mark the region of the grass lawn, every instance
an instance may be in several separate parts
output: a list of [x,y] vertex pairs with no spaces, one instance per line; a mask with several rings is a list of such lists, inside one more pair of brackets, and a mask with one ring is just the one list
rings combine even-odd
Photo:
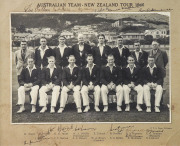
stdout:
[[[104,106],[100,105],[101,112],[98,113],[94,111],[93,106],[93,104],[91,104],[91,108],[90,112],[87,113],[77,114],[75,104],[68,104],[62,114],[51,114],[49,113],[49,109],[50,107],[48,105],[48,110],[46,113],[42,114],[39,113],[41,107],[37,106],[37,112],[33,114],[30,113],[31,109],[31,105],[29,104],[25,104],[26,111],[20,114],[15,113],[18,111],[19,107],[20,106],[16,106],[17,100],[18,99],[17,94],[18,85],[15,67],[14,60],[12,60],[12,123],[39,123],[60,122],[170,122],[170,117],[169,119],[170,114],[169,110],[166,105],[169,104],[169,69],[167,64],[167,75],[164,81],[164,87],[166,90],[166,92],[163,98],[164,107],[163,105],[161,108],[161,112],[159,113],[155,113],[153,108],[151,113],[146,113],[145,110],[145,106],[143,106],[143,112],[139,112],[135,109],[135,105],[132,105],[131,111],[129,112],[125,112],[123,106],[123,112],[117,112],[116,109],[116,105],[114,104],[110,104],[109,106],[109,110],[106,114],[102,112],[103,107]],[[59,107],[59,104],[56,106]],[[58,108],[56,108],[57,112]]]

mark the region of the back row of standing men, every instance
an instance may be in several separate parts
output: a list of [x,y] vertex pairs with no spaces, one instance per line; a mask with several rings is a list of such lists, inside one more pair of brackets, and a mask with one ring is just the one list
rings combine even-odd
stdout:
[[[63,68],[62,80],[64,85],[61,93],[61,97],[60,108],[58,112],[61,113],[64,109],[67,98],[67,92],[72,89],[74,90],[74,97],[77,108],[79,113],[81,113],[81,102],[79,93],[80,89],[79,82],[77,85],[72,81],[80,75],[75,73],[73,77],[74,68],[76,71],[76,66],[72,65],[74,61],[74,63],[80,68],[84,66],[84,68],[89,68],[88,72],[92,72],[95,64],[101,68],[101,73],[100,77],[101,85],[101,94],[103,102],[104,108],[104,112],[108,112],[107,94],[109,90],[115,90],[117,95],[117,111],[121,111],[121,104],[124,95],[126,106],[126,111],[130,111],[129,100],[129,93],[132,88],[137,91],[138,95],[137,103],[137,107],[138,111],[142,111],[140,105],[143,101],[143,88],[141,85],[148,85],[144,86],[144,90],[150,90],[150,88],[155,88],[159,89],[161,85],[161,91],[157,92],[155,96],[162,96],[162,91],[163,79],[165,76],[165,67],[168,61],[166,52],[159,49],[159,43],[155,41],[152,42],[152,49],[149,53],[149,59],[147,52],[141,49],[140,42],[136,41],[134,44],[135,50],[130,52],[128,48],[123,45],[123,38],[120,36],[117,37],[117,47],[111,48],[105,44],[105,36],[102,34],[98,36],[98,46],[91,48],[88,44],[84,43],[83,35],[78,35],[78,44],[73,45],[71,48],[65,45],[65,37],[60,35],[59,40],[59,44],[56,48],[52,49],[47,46],[47,41],[45,38],[41,38],[40,41],[41,46],[35,50],[34,58],[36,67],[44,68],[42,75],[46,81],[44,83],[39,92],[40,94],[40,106],[43,107],[41,111],[42,113],[47,110],[46,103],[47,96],[46,92],[53,88],[52,99],[51,104],[51,110],[52,114],[56,105],[58,96],[56,91],[60,91],[60,87],[54,86],[57,84],[53,83],[52,77],[54,73],[54,67]],[[33,85],[27,86],[24,82],[22,78],[29,78],[22,74],[23,67],[24,68],[28,68],[27,63],[27,58],[33,54],[32,52],[26,49],[27,45],[26,41],[21,41],[21,50],[15,51],[15,58],[17,73],[19,81],[21,87],[18,91],[18,104],[20,104],[20,110],[17,112],[21,113],[24,109],[25,88],[23,84],[32,90]],[[85,107],[85,112],[89,111],[88,95],[87,97],[88,90],[94,88],[95,102],[95,110],[99,112],[98,103],[100,90],[100,87],[95,86],[91,79],[94,77],[90,77],[88,83],[83,82],[84,86],[82,87],[81,92],[83,99],[83,104]],[[148,79],[143,78],[143,83],[138,82],[142,74],[137,70],[143,70],[141,69],[149,66],[149,71],[150,75],[146,73]],[[149,92],[147,92],[144,94],[147,107],[147,112],[150,112]],[[155,109],[158,113],[159,109],[159,97],[156,101],[156,107]],[[123,77],[125,82],[120,81],[122,77],[121,72],[121,68],[125,68]],[[31,110],[31,112],[35,112],[36,96]],[[87,64],[89,58],[93,58],[94,65],[92,62]],[[90,53],[92,57],[86,58]],[[86,71],[83,69],[83,77]],[[47,74],[51,75],[48,80]],[[144,68],[143,75],[146,71]],[[55,57],[55,61],[51,56]],[[37,95],[37,91],[33,94]],[[156,68],[153,73],[153,68]],[[155,64],[149,62],[155,62],[156,66]],[[63,81],[63,78],[67,79]],[[59,77],[55,75],[54,77]],[[97,91],[95,89],[99,88]],[[96,80],[98,79],[96,76]],[[54,66],[53,61],[55,64]],[[84,77],[87,78],[88,76]],[[25,75],[25,69],[24,70]]]

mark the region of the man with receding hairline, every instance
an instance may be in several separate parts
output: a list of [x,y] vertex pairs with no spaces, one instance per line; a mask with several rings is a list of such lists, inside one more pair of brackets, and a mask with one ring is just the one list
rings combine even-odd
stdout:
[[88,45],[88,44],[84,42],[84,36],[83,34],[79,34],[78,37],[78,44],[73,45],[72,48],[72,54],[75,56],[76,60],[76,65],[82,67],[87,64],[86,59],[87,54],[91,54],[92,53],[90,45]]

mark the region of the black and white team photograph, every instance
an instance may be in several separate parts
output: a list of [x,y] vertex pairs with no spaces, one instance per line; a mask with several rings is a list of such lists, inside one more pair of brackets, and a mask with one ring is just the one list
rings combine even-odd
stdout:
[[112,122],[125,123],[167,123],[171,122],[171,94],[170,41],[170,15],[168,12],[160,13],[141,13],[122,13],[117,13],[11,13],[10,17],[11,21],[11,46],[10,50],[11,54],[11,101],[12,113],[11,122],[20,124],[27,123],[70,123],[77,122],[114,123]]

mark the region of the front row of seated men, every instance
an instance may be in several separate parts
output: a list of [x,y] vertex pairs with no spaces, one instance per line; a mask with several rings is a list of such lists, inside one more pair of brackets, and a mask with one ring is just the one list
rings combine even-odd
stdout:
[[[60,93],[60,106],[58,113],[63,113],[67,100],[69,91],[73,91],[73,95],[77,110],[78,113],[82,113],[81,106],[81,98],[80,94],[82,95],[83,105],[85,107],[84,112],[88,112],[90,110],[89,101],[89,97],[88,95],[89,91],[94,91],[94,108],[96,112],[100,112],[99,105],[100,95],[102,98],[103,105],[104,107],[103,112],[108,112],[108,95],[109,91],[115,91],[117,98],[117,111],[122,111],[122,107],[121,109],[123,98],[126,105],[125,111],[130,111],[130,98],[129,94],[132,89],[137,91],[137,104],[136,108],[138,111],[142,111],[141,104],[143,104],[143,97],[147,107],[146,112],[151,112],[151,89],[155,90],[155,112],[160,112],[159,107],[162,96],[163,90],[162,86],[163,80],[160,69],[156,66],[154,62],[154,58],[151,56],[148,57],[148,65],[141,69],[135,65],[133,56],[129,56],[127,60],[128,65],[122,69],[114,64],[114,55],[108,55],[107,60],[108,64],[100,68],[92,62],[94,61],[93,55],[89,54],[87,57],[87,65],[82,68],[76,66],[75,61],[76,61],[74,56],[70,55],[68,60],[69,64],[68,66],[62,69],[55,65],[55,58],[52,56],[48,57],[48,66],[42,70],[35,67],[33,58],[28,58],[27,63],[28,64],[26,68],[24,68],[19,78],[19,82],[20,86],[18,90],[18,103],[21,107],[17,113],[22,113],[25,109],[24,105],[25,101],[25,92],[30,90],[32,108],[31,113],[36,112],[36,106],[38,91],[39,89],[39,104],[42,108],[40,113],[44,113],[47,109],[48,99],[47,92],[52,90],[52,95],[50,113],[54,113],[55,109],[58,99]],[[61,86],[63,90],[60,92]]]

